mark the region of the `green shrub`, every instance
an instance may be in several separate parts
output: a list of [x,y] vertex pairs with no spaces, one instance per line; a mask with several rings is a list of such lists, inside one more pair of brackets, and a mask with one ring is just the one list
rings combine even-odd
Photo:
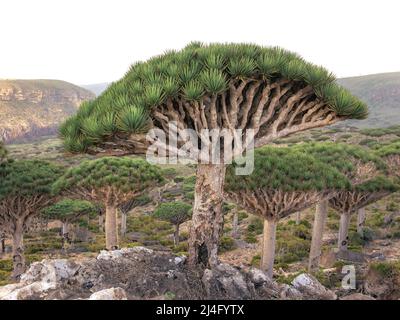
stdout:
[[257,243],[257,241],[258,241],[256,236],[254,232],[247,232],[245,236],[245,241],[248,243]]
[[178,176],[174,178],[174,182],[177,183],[184,181],[185,177],[182,176]]
[[253,217],[250,222],[247,228],[247,231],[251,233],[254,233],[258,235],[263,233],[263,220],[257,217]]
[[167,178],[168,179],[172,179],[176,178],[177,173],[178,173],[176,169],[174,168],[166,168],[162,169],[162,172],[163,176]]
[[235,242],[233,238],[229,236],[224,236],[222,237],[221,237],[219,245],[219,250],[221,253],[233,250],[234,248],[235,250]]
[[248,216],[248,215],[246,211],[241,210],[241,211],[238,212],[238,221],[241,221],[249,217]]
[[381,276],[384,278],[394,278],[399,276],[400,274],[400,262],[398,261],[390,261],[386,262],[372,262],[370,265],[370,269],[376,272]]
[[258,268],[260,267],[261,259],[261,255],[257,254],[258,255],[253,256],[251,261],[251,265]]

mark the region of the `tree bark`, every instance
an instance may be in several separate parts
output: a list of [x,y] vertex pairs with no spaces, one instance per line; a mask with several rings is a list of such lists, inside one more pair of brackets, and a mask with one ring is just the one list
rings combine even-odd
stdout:
[[273,276],[273,270],[275,254],[275,247],[276,231],[277,221],[273,218],[264,220],[263,241],[261,260],[261,270],[265,271],[271,279]]
[[301,220],[301,213],[299,210],[297,213],[296,211],[295,218],[296,225],[299,225]]
[[174,238],[174,246],[177,246],[179,243],[179,229],[180,225],[178,224],[175,225]]
[[340,219],[340,223],[338,241],[338,249],[341,251],[347,251],[349,239],[348,237],[348,233],[350,222],[351,214],[344,211],[341,215]]
[[235,210],[233,215],[232,228],[232,237],[236,239],[239,237],[238,230],[238,214],[237,210]]
[[127,215],[126,213],[121,211],[121,227],[120,234],[121,232],[121,237],[124,237],[126,235],[127,225]]
[[105,225],[106,245],[106,249],[109,250],[114,250],[118,249],[118,230],[117,221],[117,208],[115,205],[109,204],[107,206],[106,204],[105,221]]
[[64,221],[63,223],[62,221],[62,227],[63,249],[66,249],[66,245],[70,242],[69,235],[69,226],[68,222]]
[[218,263],[218,250],[219,240],[223,227],[223,216],[222,212],[223,190],[226,169],[224,164],[198,164],[197,169],[197,177],[195,187],[195,196],[192,221],[189,242],[189,257],[188,261],[190,265],[214,266]]
[[5,234],[0,234],[0,242],[1,248],[0,252],[3,253],[5,253]]
[[99,230],[100,232],[104,232],[104,215],[100,215],[98,216],[99,222]]
[[23,242],[23,227],[22,222],[17,222],[16,227],[12,236],[13,248],[12,246],[13,264],[13,271],[12,275],[13,279],[18,280],[25,270],[25,262]]
[[309,260],[308,271],[311,272],[318,270],[320,260],[322,245],[323,233],[328,212],[328,200],[318,202],[316,206],[316,210],[313,227],[312,238]]
[[362,237],[364,237],[364,233],[363,230],[366,218],[366,215],[365,208],[361,208],[358,210],[357,219],[357,233]]

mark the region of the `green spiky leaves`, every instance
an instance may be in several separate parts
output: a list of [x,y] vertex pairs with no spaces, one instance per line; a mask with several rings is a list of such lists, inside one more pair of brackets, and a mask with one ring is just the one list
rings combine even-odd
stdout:
[[36,160],[20,160],[18,161],[10,161],[0,166],[0,199],[9,197],[10,196],[25,196],[27,197],[36,195],[41,196],[49,196],[51,192],[51,185],[63,172],[62,168],[48,162]]
[[85,161],[76,167],[70,169],[61,177],[57,181],[53,186],[53,192],[57,193],[65,191],[70,191],[79,190],[80,188],[96,192],[102,192],[108,188],[112,188],[121,194],[129,194],[142,192],[148,188],[157,186],[163,182],[162,171],[158,167],[151,165],[146,161],[142,159],[133,159],[125,157],[118,158],[110,157],[105,157],[100,159],[89,161]]
[[167,221],[175,225],[178,225],[190,219],[192,212],[192,206],[186,203],[179,201],[168,203],[163,203],[156,208],[154,212],[154,216],[158,219],[162,220]]
[[119,114],[117,124],[118,128],[123,132],[130,133],[140,133],[146,131],[148,124],[149,119],[148,112],[144,109],[140,107],[134,106],[130,106],[126,108]]
[[96,211],[96,207],[88,201],[82,200],[68,199],[64,199],[42,210],[42,213],[46,218],[63,221],[73,222],[78,219],[83,215],[87,215],[94,216]]
[[[367,109],[364,103],[336,84],[334,76],[323,68],[304,61],[299,55],[278,47],[264,47],[253,44],[221,43],[205,44],[195,42],[178,51],[168,51],[145,62],[140,62],[133,64],[123,78],[113,83],[96,100],[83,103],[79,109],[77,115],[66,121],[60,128],[60,134],[68,151],[77,152],[86,151],[93,145],[100,144],[119,132],[143,132],[147,130],[153,110],[168,101],[180,101],[185,100],[190,103],[201,100],[204,96],[219,95],[227,91],[230,85],[248,79],[273,82],[284,79],[301,83],[301,87],[307,85],[312,87],[318,98],[326,102],[331,109],[340,117],[361,119],[367,116]],[[149,112],[132,112],[132,106],[144,109]],[[145,114],[149,117],[148,122],[141,118]],[[139,129],[139,123],[144,126]]]
[[199,80],[200,82],[204,87],[206,91],[212,94],[216,94],[220,93],[226,89],[227,87],[227,82],[224,75],[221,71],[214,69],[209,69],[211,70],[203,71],[199,76]]
[[336,190],[349,188],[350,184],[346,177],[333,167],[328,165],[309,155],[291,148],[264,147],[256,150],[255,155],[254,171],[251,175],[245,176],[236,176],[235,171],[235,164],[228,167],[226,177],[226,190],[234,192],[245,189],[250,191],[259,189],[272,190],[281,190],[286,192],[299,191],[311,191]]

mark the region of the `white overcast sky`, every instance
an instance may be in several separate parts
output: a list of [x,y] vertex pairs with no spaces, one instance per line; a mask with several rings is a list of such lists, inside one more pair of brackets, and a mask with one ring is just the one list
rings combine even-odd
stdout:
[[375,1],[363,0],[293,0],[275,1],[259,0],[196,0],[40,0],[0,0],[0,78],[18,78],[31,79],[44,78],[65,80],[78,84],[86,84],[118,80],[135,60],[143,60],[172,48],[179,49],[192,40],[208,42],[252,42],[264,45],[278,45],[297,52],[309,61],[323,65],[340,77],[386,72],[400,71],[400,0],[379,0]]

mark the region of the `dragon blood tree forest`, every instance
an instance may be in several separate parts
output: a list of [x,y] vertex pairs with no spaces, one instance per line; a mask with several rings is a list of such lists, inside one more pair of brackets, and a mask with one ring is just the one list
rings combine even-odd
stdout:
[[[365,244],[371,237],[370,224],[378,219],[373,215],[368,215],[365,208],[395,194],[399,188],[400,148],[399,141],[377,141],[372,147],[355,143],[335,142],[310,142],[299,138],[297,143],[287,143],[284,137],[304,131],[312,132],[347,119],[364,119],[368,116],[367,106],[336,83],[334,76],[323,68],[309,63],[296,54],[280,48],[263,47],[251,44],[211,44],[191,43],[180,51],[168,51],[147,61],[134,64],[121,80],[111,84],[97,99],[82,104],[77,113],[65,121],[60,128],[64,157],[79,159],[73,165],[55,161],[14,159],[0,144],[0,228],[3,256],[7,256],[7,246],[13,250],[0,266],[11,271],[13,279],[18,280],[29,262],[34,261],[48,254],[68,255],[136,245],[160,245],[174,252],[188,255],[187,264],[193,268],[214,268],[231,249],[249,248],[256,254],[248,263],[256,265],[271,277],[275,276],[293,260],[284,257],[300,255],[309,272],[318,274],[323,253],[326,230],[334,231],[336,244],[328,246],[338,259],[345,259],[355,252],[354,239]],[[186,155],[199,162],[186,165],[153,165],[144,159],[147,150],[154,142],[171,156],[188,141],[177,140],[175,150],[168,147],[171,127],[181,134],[188,128],[197,134],[198,143],[190,145],[192,151]],[[248,175],[237,175],[236,169],[241,165],[224,161],[224,145],[241,145],[234,151],[241,155],[250,141],[249,130],[254,134],[254,171]],[[232,133],[217,139],[203,135],[204,130]],[[150,140],[145,137],[151,128],[168,138],[165,142],[153,135]],[[221,152],[217,163],[207,163],[216,150]],[[301,218],[304,212],[312,213],[310,221]],[[290,243],[294,252],[287,252]]]

